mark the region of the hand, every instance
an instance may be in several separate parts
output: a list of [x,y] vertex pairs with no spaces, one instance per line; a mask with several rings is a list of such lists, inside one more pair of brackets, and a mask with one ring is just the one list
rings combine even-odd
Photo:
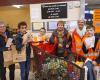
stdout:
[[49,41],[49,37],[46,37],[46,41]]
[[44,44],[49,42],[46,41],[43,42]]
[[92,60],[88,58],[85,60],[85,64],[86,63],[89,61],[93,62],[92,61]]
[[62,44],[58,44],[59,47],[63,47],[63,45]]
[[67,43],[66,48],[69,48],[69,45]]
[[23,38],[23,43],[21,44],[27,44],[27,36],[25,35],[21,38]]
[[92,61],[92,63],[95,67],[97,65],[96,61]]
[[91,47],[91,45],[87,45],[89,44],[86,45],[87,49]]
[[32,42],[33,40],[34,39],[30,38],[26,41],[28,42]]
[[11,49],[11,47],[8,47],[8,51],[12,50]]

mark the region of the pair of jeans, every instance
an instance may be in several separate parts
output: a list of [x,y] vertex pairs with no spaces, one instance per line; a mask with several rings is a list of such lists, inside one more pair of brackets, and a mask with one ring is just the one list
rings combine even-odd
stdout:
[[94,66],[91,61],[89,61],[84,64],[87,66],[88,70],[87,76],[87,80],[96,80],[93,69]]
[[5,75],[5,70],[4,65],[3,52],[0,52],[0,69],[1,67],[0,71],[1,69],[0,74],[0,79],[2,80],[6,80]]
[[[9,69],[9,80],[14,80],[15,76],[15,64],[13,64],[8,67]],[[6,78],[6,68],[4,68],[5,72],[4,70],[5,74],[5,80]]]
[[21,74],[21,80],[28,80],[29,73],[30,67],[30,60],[27,60],[23,62],[18,63],[20,64]]
[[9,66],[9,71],[10,69],[9,76],[10,80],[14,80],[15,76],[15,64],[13,64]]

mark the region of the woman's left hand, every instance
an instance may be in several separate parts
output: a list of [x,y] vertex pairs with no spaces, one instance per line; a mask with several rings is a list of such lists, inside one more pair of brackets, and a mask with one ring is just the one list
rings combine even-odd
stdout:
[[69,48],[69,45],[67,43],[66,48]]

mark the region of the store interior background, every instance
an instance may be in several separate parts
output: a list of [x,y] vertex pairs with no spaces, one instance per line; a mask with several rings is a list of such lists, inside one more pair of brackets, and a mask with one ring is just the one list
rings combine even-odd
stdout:
[[[12,31],[14,31],[17,27],[18,22],[22,21],[26,21],[28,25],[28,29],[31,29],[32,23],[31,25],[30,16],[30,12],[29,3],[31,2],[26,1],[22,2],[19,1],[19,3],[17,0],[14,2],[13,0],[12,3],[8,1],[7,3],[7,0],[5,4],[4,1],[1,1],[0,6],[0,20],[5,22],[6,25],[9,26]],[[88,24],[92,24],[93,22],[93,17],[95,8],[96,9],[100,9],[100,0],[86,0],[85,4],[86,8],[85,9],[85,13],[84,11],[85,15],[86,23]],[[20,8],[12,6],[12,4],[20,4],[24,6],[22,6]],[[39,4],[39,1],[34,1],[32,3],[38,3]],[[42,2],[40,0],[40,3],[44,3],[43,2],[43,0],[42,1]],[[55,0],[55,2],[59,1],[60,0]],[[61,0],[64,1],[70,1],[68,0]],[[51,0],[47,1],[50,2],[50,1]],[[44,2],[46,2],[45,0]],[[23,4],[24,2],[24,5]]]
[[[31,2],[31,0],[30,1],[29,3],[29,0],[19,0],[21,1],[17,0],[0,0],[0,21],[4,21],[7,27],[8,26],[9,26],[11,31],[17,32],[16,31],[18,22],[22,21],[26,21],[28,25],[28,29],[31,29],[32,23],[31,25],[30,16],[30,11],[29,4],[32,3],[34,3],[32,4],[36,3],[40,4],[38,3],[49,2],[47,3],[51,2],[51,1],[51,0],[34,0]],[[99,9],[100,11],[100,0],[86,0],[85,5],[86,6],[85,10],[84,14],[85,13],[86,24],[91,24],[93,23],[93,19],[94,11],[95,9]],[[13,5],[17,5],[15,4],[20,5],[18,4],[22,5],[24,5],[19,8],[12,6]],[[52,0],[52,1],[53,2],[60,2],[61,0]],[[100,36],[100,32],[99,32],[95,35]],[[72,1],[70,0],[62,0],[62,3],[64,1]],[[99,26],[100,24],[100,19],[99,21]],[[19,80],[18,78],[15,80]],[[75,0],[71,0],[73,1]],[[17,71],[16,73],[18,73]],[[9,76],[8,74],[7,76]],[[19,77],[19,74],[18,75]]]
[[17,28],[17,26],[18,22],[23,21],[25,20],[28,24],[28,28],[30,25],[30,15],[29,6],[27,5],[22,6],[24,7],[18,8],[11,6],[4,6],[0,7],[0,20],[4,21],[6,24],[7,25],[8,24],[11,28],[15,29],[13,28]]

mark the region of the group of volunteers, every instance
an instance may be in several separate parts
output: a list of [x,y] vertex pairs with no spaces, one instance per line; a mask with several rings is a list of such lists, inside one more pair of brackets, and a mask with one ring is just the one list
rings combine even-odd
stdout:
[[[25,36],[27,33],[27,27],[28,27],[26,22],[24,21],[18,23],[18,30],[16,35],[12,42],[14,44],[15,44],[18,55],[23,49],[24,51],[23,47],[26,47],[26,60],[21,62],[19,62],[20,68],[21,74],[20,72],[21,78],[21,80],[29,80],[30,62],[31,48],[32,50],[31,46],[34,45],[36,46],[40,44],[41,43],[48,43],[56,45],[55,50],[55,56],[59,57],[63,57],[64,59],[69,60],[69,55],[73,55],[73,56],[75,59],[75,61],[83,61],[85,66],[88,68],[87,75],[87,80],[96,80],[94,68],[96,66],[100,63],[100,53],[99,55],[100,47],[100,40],[99,38],[95,36],[95,27],[92,25],[86,25],[84,20],[78,20],[77,23],[77,25],[74,31],[71,34],[64,26],[65,22],[63,21],[58,21],[57,24],[57,29],[56,29],[53,31],[51,36],[49,37],[48,33],[46,33],[46,29],[44,27],[39,30],[38,35],[39,36],[34,36],[34,34],[31,38],[30,35],[27,40],[25,37]],[[12,48],[12,46],[8,47],[6,45],[8,38],[13,38],[13,37],[9,31],[10,30],[7,30],[3,21],[0,21],[0,79],[3,80],[7,80],[6,77],[6,67],[4,65],[4,61],[3,52],[6,51],[10,51]],[[11,64],[8,68],[9,68],[9,80],[14,80],[15,76],[15,64]],[[32,33],[35,34],[34,30]],[[34,55],[34,52],[33,53]]]

